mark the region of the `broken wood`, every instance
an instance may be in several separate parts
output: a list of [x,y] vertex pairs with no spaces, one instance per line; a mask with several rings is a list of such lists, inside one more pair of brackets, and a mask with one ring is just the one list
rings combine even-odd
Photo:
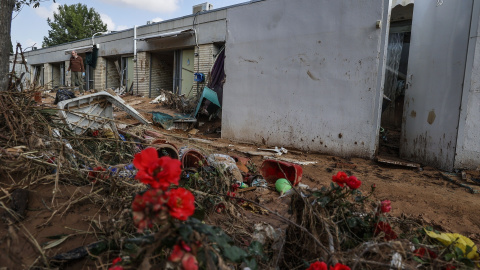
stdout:
[[242,193],[244,192],[256,190],[257,187],[255,186],[251,187],[249,187],[241,189],[239,189],[238,188],[237,193]]
[[376,157],[377,162],[386,164],[393,165],[401,166],[413,168],[419,168],[422,166],[418,163],[416,163],[398,159],[390,158]]
[[121,78],[122,74],[119,64],[117,59],[115,62],[114,62],[118,73]]

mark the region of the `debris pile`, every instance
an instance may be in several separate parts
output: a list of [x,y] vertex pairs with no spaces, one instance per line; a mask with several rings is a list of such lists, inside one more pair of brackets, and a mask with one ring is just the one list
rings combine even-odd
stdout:
[[[361,178],[338,169],[332,177],[330,185],[312,188],[302,183],[306,166],[313,166],[314,162],[299,161],[288,156],[296,151],[281,147],[257,149],[263,152],[233,151],[230,144],[221,151],[201,139],[178,138],[173,135],[159,132],[120,99],[104,92],[60,101],[57,107],[40,106],[34,101],[35,90],[0,92],[0,154],[1,216],[6,228],[0,236],[3,244],[5,239],[19,239],[32,245],[33,258],[21,258],[19,265],[40,268],[68,268],[80,260],[84,265],[106,269],[242,269],[319,269],[330,266],[340,269],[443,269],[478,267],[479,256],[476,244],[468,237],[458,234],[441,232],[431,227],[424,227],[415,220],[390,216],[390,210],[396,206],[387,199],[380,201],[374,199],[375,185],[365,187]],[[40,222],[31,228],[41,230],[66,220],[77,211],[83,215],[76,222],[88,222],[84,228],[62,226],[60,231],[41,236],[26,229],[27,222]],[[144,125],[121,126],[114,120],[112,105],[127,113]],[[182,108],[178,97],[164,95],[166,100],[177,109]],[[38,195],[41,190],[47,190],[50,197],[46,201]],[[338,168],[352,169],[352,164],[336,162]],[[82,235],[82,241],[70,242]],[[13,250],[18,241],[11,241]],[[257,153],[268,158],[254,157]]]

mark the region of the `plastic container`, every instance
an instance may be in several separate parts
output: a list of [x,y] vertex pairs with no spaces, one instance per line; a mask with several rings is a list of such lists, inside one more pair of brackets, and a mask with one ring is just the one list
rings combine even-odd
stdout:
[[303,171],[302,167],[299,165],[287,162],[275,160],[265,160],[262,164],[261,169],[260,167],[260,172],[264,178],[268,183],[274,184],[279,178],[284,178],[291,182],[293,186],[297,186],[301,182]]
[[179,159],[179,153],[177,147],[172,143],[170,143],[163,139],[158,139],[152,142],[154,148],[157,149],[158,157],[167,156],[171,157],[173,159]]
[[209,164],[206,158],[198,150],[186,148],[181,148],[179,151],[179,158],[181,162],[182,166],[182,169],[191,168],[200,168],[204,166],[208,166]]

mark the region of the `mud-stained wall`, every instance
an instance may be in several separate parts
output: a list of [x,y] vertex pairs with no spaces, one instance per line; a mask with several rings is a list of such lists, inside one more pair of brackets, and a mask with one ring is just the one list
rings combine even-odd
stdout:
[[[228,27],[226,47],[226,83],[224,87],[224,102],[222,118],[222,137],[236,140],[290,147],[333,154],[373,157],[377,146],[384,69],[386,29],[388,29],[389,1],[377,0],[352,1],[346,0],[331,1],[327,0],[267,0],[229,10],[227,16]],[[377,20],[382,27],[377,28]]]
[[462,100],[460,117],[459,121],[455,162],[455,168],[462,169],[477,169],[480,165],[480,77],[480,2],[474,1],[469,43],[463,93]]
[[137,54],[137,60],[134,64],[133,79],[134,84],[133,85],[134,92],[139,94],[143,96],[149,96],[150,74],[150,53],[146,52],[141,52]]
[[151,97],[154,98],[160,94],[160,90],[164,90],[173,91],[173,81],[174,59],[174,55],[173,51],[169,52],[164,52],[152,53],[151,87]]

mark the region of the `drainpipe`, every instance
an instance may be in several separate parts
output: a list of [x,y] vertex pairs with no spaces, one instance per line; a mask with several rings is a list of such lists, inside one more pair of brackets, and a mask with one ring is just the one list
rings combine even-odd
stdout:
[[133,61],[135,62],[136,76],[136,84],[137,96],[139,92],[138,86],[139,82],[138,81],[138,71],[137,54],[137,27],[135,24],[134,29],[134,57]]

